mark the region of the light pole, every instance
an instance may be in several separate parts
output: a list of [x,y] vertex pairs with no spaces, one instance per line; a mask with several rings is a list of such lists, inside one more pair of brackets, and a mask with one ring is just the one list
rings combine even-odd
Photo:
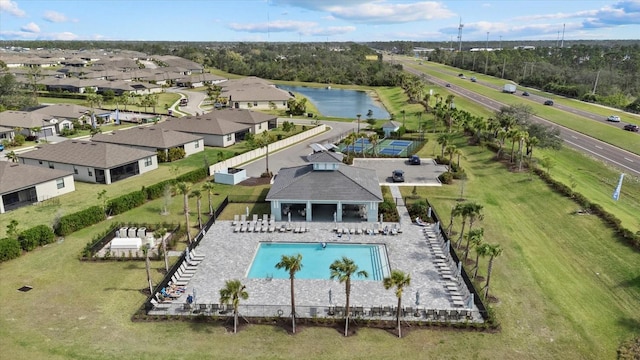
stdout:
[[499,36],[499,40],[500,38],[499,43],[499,50],[502,50],[501,41],[502,43],[502,36]]
[[489,52],[488,48],[489,32],[487,32],[487,37],[485,49],[486,55],[485,69],[484,74],[487,74],[488,68],[488,55],[489,57],[488,50]]

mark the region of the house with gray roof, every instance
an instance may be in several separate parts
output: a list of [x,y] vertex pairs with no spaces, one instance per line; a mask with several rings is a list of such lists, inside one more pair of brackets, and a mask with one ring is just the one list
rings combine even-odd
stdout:
[[345,165],[341,161],[341,154],[324,151],[309,155],[307,158],[310,164],[294,167],[280,169],[265,199],[270,202],[271,213],[278,222],[287,219],[303,221],[358,221],[377,222],[378,204],[384,201],[375,170]]
[[75,121],[84,122],[88,117],[91,110],[90,108],[84,106],[73,104],[55,104],[51,105],[40,107],[32,111],[34,113],[43,115],[46,123],[43,127],[39,135],[39,137],[62,133],[65,129],[69,130],[73,129],[73,122]]
[[244,138],[245,134],[249,132],[250,126],[245,124],[238,123],[213,117],[208,114],[197,116],[188,116],[180,118],[171,118],[152,126],[158,128],[178,131],[187,133],[202,137],[206,146],[227,147],[236,143],[236,141]]
[[402,124],[392,120],[388,120],[390,121],[386,121],[382,126],[382,129],[385,137],[390,137],[392,132],[396,132],[400,129],[401,125]]
[[136,128],[113,131],[109,133],[97,134],[92,137],[90,141],[128,146],[144,150],[157,152],[162,151],[167,156],[170,149],[175,148],[179,148],[185,150],[185,157],[200,152],[204,151],[204,141],[203,137],[187,133],[156,127],[136,127]]
[[[47,121],[48,116],[40,113],[25,111],[16,111],[8,110],[0,113],[0,127],[15,129],[20,129],[19,133],[25,136],[31,136],[43,134],[45,130],[49,134],[53,132],[54,125]],[[37,132],[38,128],[41,132]],[[16,135],[15,130],[13,136]]]
[[1,126],[0,127],[0,143],[1,145],[3,141],[12,141],[14,137],[14,129],[9,127]]
[[239,109],[248,109],[252,108],[259,109],[269,109],[273,106],[277,109],[286,109],[288,105],[288,101],[294,97],[288,92],[278,88],[272,83],[260,78],[254,77],[248,77],[241,79],[231,79],[221,84],[222,90],[220,97],[225,99],[229,107]]
[[232,109],[226,108],[224,109],[215,110],[202,115],[202,117],[228,121],[236,123],[250,126],[250,132],[254,134],[259,134],[263,132],[277,127],[277,116],[245,109]]
[[38,146],[34,150],[19,154],[18,158],[20,163],[71,172],[75,180],[84,182],[108,184],[157,169],[158,165],[156,152],[138,149],[132,147],[98,142],[69,140],[58,143]]
[[45,168],[11,162],[0,161],[0,214],[25,206],[39,202],[71,192],[75,190],[73,175],[70,171]]

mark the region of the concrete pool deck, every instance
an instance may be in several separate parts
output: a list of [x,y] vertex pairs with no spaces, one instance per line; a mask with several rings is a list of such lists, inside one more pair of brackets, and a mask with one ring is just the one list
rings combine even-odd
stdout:
[[[385,244],[391,269],[399,269],[411,275],[411,286],[405,288],[402,300],[402,307],[443,310],[472,310],[474,321],[482,321],[476,305],[469,306],[469,292],[464,283],[444,279],[440,269],[443,265],[437,263],[437,258],[430,249],[423,227],[412,224],[404,204],[399,204],[398,208],[401,218],[400,223],[383,223],[390,226],[399,225],[403,232],[396,235],[380,235],[353,234],[339,238],[333,228],[337,225],[332,222],[293,222],[293,227],[306,225],[309,231],[301,233],[282,232],[235,232],[231,221],[219,221],[210,228],[196,249],[198,255],[204,255],[204,260],[198,265],[195,273],[186,286],[186,292],[173,302],[181,305],[185,303],[187,294],[196,293],[195,304],[219,304],[219,292],[227,280],[238,279],[245,285],[250,298],[241,301],[241,314],[248,316],[276,316],[280,314],[288,315],[290,307],[290,279],[248,279],[247,274],[260,242],[363,243]],[[298,317],[314,316],[316,310],[320,309],[317,316],[324,316],[329,306],[345,306],[344,284],[330,280],[318,280],[296,279],[294,284]],[[350,305],[370,309],[374,307],[394,307],[398,304],[394,289],[385,290],[381,281],[353,279]],[[373,223],[344,223],[345,227],[372,227]],[[180,314],[180,309],[173,305],[169,313]],[[398,188],[391,186],[394,196],[399,195]],[[453,265],[451,269],[454,279],[457,269]],[[274,266],[281,259],[273,259]],[[276,228],[285,222],[278,222]]]

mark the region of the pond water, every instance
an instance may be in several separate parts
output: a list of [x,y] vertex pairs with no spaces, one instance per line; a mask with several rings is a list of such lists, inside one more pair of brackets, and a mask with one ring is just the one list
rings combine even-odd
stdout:
[[318,88],[297,86],[278,85],[279,88],[288,91],[301,94],[309,99],[317,108],[322,115],[331,117],[354,118],[355,120],[357,114],[361,114],[363,122],[367,120],[366,114],[368,110],[372,110],[374,119],[389,119],[389,114],[382,105],[376,103],[366,92],[354,90]]

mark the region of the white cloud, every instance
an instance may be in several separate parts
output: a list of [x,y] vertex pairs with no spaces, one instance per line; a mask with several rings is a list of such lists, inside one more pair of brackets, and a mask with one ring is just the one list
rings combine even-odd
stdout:
[[317,26],[317,23],[313,22],[291,21],[287,21],[279,20],[274,22],[249,24],[233,23],[229,24],[229,28],[233,30],[239,31],[252,32],[284,32],[291,31],[302,32],[303,30],[311,28]]
[[26,16],[26,12],[20,9],[17,4],[16,2],[9,0],[0,0],[0,12],[6,12],[13,15],[18,17],[22,17]]
[[330,36],[341,35],[345,34],[350,33],[356,30],[356,27],[352,26],[344,26],[340,27],[335,27],[319,28],[303,30],[302,33],[303,35],[320,36]]
[[427,1],[405,4],[392,4],[385,1],[379,1],[374,3],[360,4],[353,6],[329,6],[324,9],[337,18],[359,22],[378,23],[385,24],[402,23],[438,19],[443,19],[452,17],[456,14],[446,8],[442,3]]
[[50,22],[57,23],[69,21],[69,19],[63,14],[55,11],[49,10],[44,13],[43,19]]
[[31,22],[26,25],[22,27],[21,26],[21,31],[25,32],[34,33],[39,33],[40,31],[40,27],[36,24],[33,22]]

